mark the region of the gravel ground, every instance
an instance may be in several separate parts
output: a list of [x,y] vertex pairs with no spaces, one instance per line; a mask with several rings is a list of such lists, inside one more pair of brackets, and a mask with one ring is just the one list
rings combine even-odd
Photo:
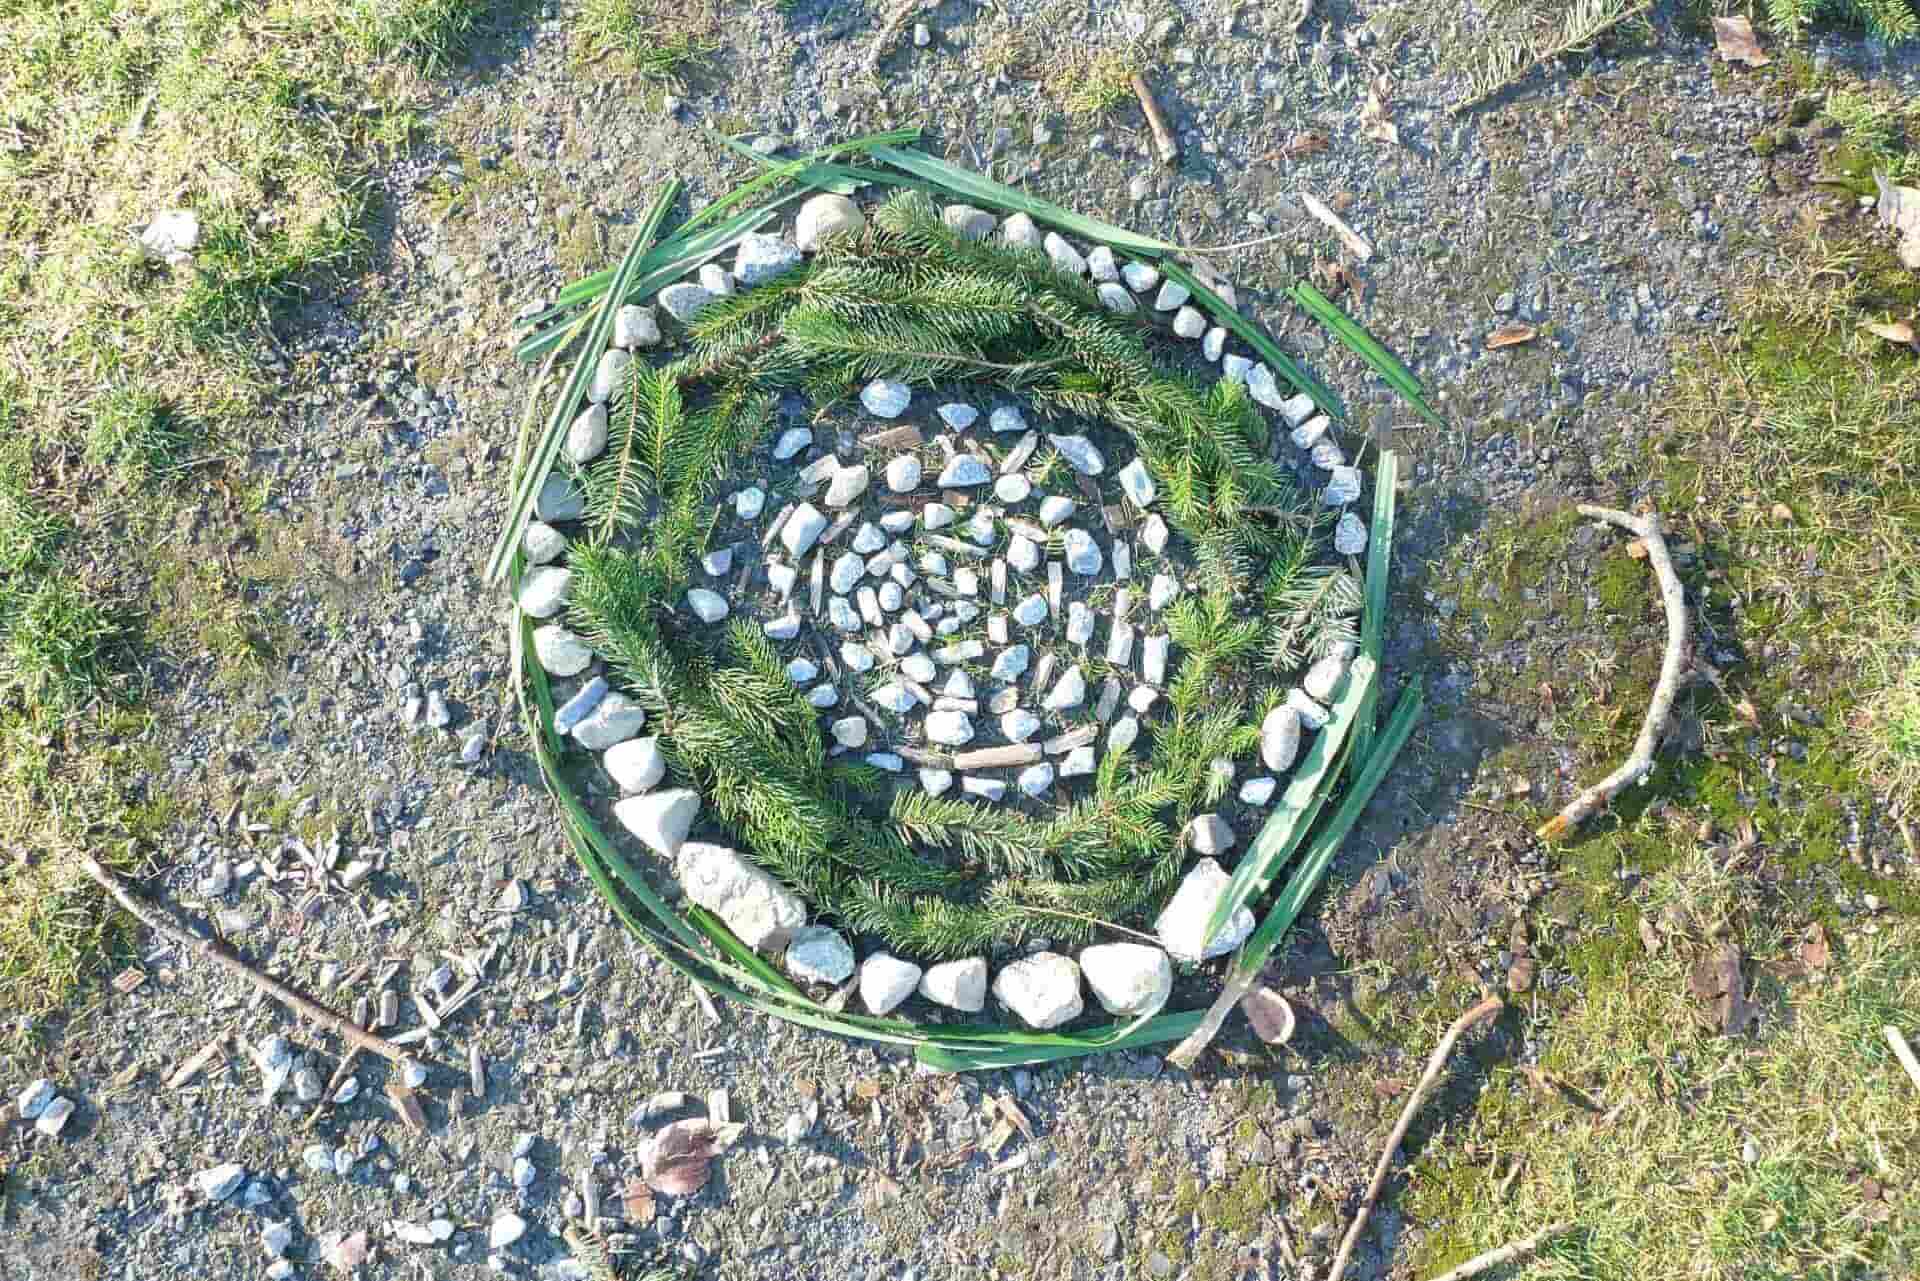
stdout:
[[[949,0],[927,15],[932,44],[894,51],[877,90],[860,74],[874,22],[858,9],[801,2],[727,17],[715,70],[678,89],[678,99],[576,66],[556,14],[452,84],[426,144],[388,174],[380,272],[308,307],[283,337],[299,372],[285,399],[284,444],[253,459],[301,570],[275,594],[294,641],[282,671],[238,691],[189,666],[166,698],[176,789],[249,798],[177,833],[177,863],[151,887],[191,913],[216,914],[246,952],[343,1009],[384,989],[399,994],[398,1030],[423,1026],[413,990],[482,962],[473,999],[416,1047],[430,1063],[426,1134],[411,1133],[385,1098],[386,1066],[358,1064],[359,1097],[325,1109],[311,1129],[294,1087],[261,1104],[261,1071],[232,1051],[179,1090],[164,1085],[178,1063],[217,1036],[250,1046],[277,1032],[325,1079],[337,1049],[223,972],[151,944],[138,991],[105,992],[49,1031],[42,1054],[0,1064],[9,1091],[46,1074],[81,1105],[57,1143],[11,1128],[3,1276],[255,1276],[268,1223],[289,1223],[295,1273],[319,1276],[332,1238],[365,1230],[373,1246],[361,1276],[519,1274],[574,1276],[563,1234],[588,1167],[610,1216],[658,1117],[696,1114],[719,1088],[748,1129],[705,1191],[624,1228],[635,1249],[733,1277],[1130,1276],[1297,1275],[1274,1240],[1322,1263],[1378,1143],[1383,1105],[1365,1083],[1413,1069],[1406,1052],[1356,1053],[1325,1032],[1325,1011],[1383,931],[1444,923],[1479,956],[1512,862],[1460,798],[1483,753],[1529,731],[1478,693],[1473,665],[1431,659],[1438,622],[1463,603],[1423,575],[1494,508],[1630,492],[1610,461],[1643,432],[1671,342],[1721,325],[1727,284],[1795,207],[1744,142],[1779,110],[1751,78],[1726,73],[1662,5],[1649,38],[1552,77],[1483,114],[1451,119],[1445,45],[1379,38],[1409,14],[1326,2],[1297,44],[1281,15],[1196,3],[1152,12],[1179,19],[1153,56],[1189,161],[1176,174],[1151,163],[1137,110],[1077,125],[1047,105],[1043,80],[989,76],[977,67],[994,14]],[[507,352],[510,317],[579,273],[670,173],[710,196],[740,173],[701,143],[700,124],[777,135],[800,146],[918,118],[945,131],[953,156],[1073,205],[1197,245],[1284,231],[1281,243],[1213,258],[1251,311],[1347,396],[1356,428],[1410,460],[1390,663],[1399,674],[1430,665],[1430,723],[1351,842],[1322,915],[1284,964],[1309,1029],[1290,1052],[1267,1052],[1237,1025],[1197,1076],[1166,1070],[1158,1054],[1113,1055],[1064,1069],[949,1079],[916,1076],[906,1058],[723,1010],[714,1023],[684,984],[623,938],[575,871],[510,710],[503,598],[479,588],[526,380]],[[1378,248],[1358,311],[1435,388],[1452,427],[1424,428],[1277,298],[1276,287],[1335,249],[1292,199],[1297,187],[1334,200]],[[1042,49],[1119,39],[1124,18],[1010,6]],[[310,896],[297,869],[332,843],[373,870],[353,891]],[[1360,135],[1359,96],[1386,71],[1402,148]],[[1916,64],[1831,36],[1817,51],[1915,88]],[[1359,1256],[1373,1276],[1421,1229],[1387,1209]],[[1249,1170],[1280,1194],[1236,1218],[1191,1190],[1244,1188]],[[1014,1098],[1035,1132],[992,1147],[993,1099]],[[193,1176],[238,1161],[251,1181],[211,1204]],[[1485,333],[1510,320],[1541,328],[1534,344],[1487,354]],[[490,1253],[489,1225],[511,1210],[531,1225],[520,1240]],[[452,1223],[449,1241],[408,1245],[391,1224]],[[1289,162],[1276,151],[1306,129],[1327,135],[1327,150]],[[410,698],[443,697],[448,724],[408,723]],[[483,1059],[485,1094],[469,1095],[467,1056]],[[686,1107],[647,1113],[661,1091],[686,1091]],[[1472,41],[1480,20],[1471,14],[1439,40]]]

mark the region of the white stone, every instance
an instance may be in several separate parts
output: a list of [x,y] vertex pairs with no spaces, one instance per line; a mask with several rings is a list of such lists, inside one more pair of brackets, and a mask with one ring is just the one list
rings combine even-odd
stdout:
[[909,454],[902,454],[890,460],[884,470],[885,482],[889,490],[895,493],[908,493],[919,485],[923,472],[922,464],[916,456]]
[[591,713],[574,726],[572,734],[577,743],[591,750],[606,750],[635,736],[645,726],[645,710],[625,694],[615,691],[606,695]]
[[535,654],[542,668],[552,675],[562,677],[577,675],[589,665],[593,656],[592,648],[575,633],[558,624],[550,624],[534,629],[532,637]]
[[997,536],[993,513],[988,509],[982,508],[977,510],[974,516],[968,523],[967,532],[970,539],[978,545],[984,547],[991,546]]
[[1100,244],[1090,251],[1086,257],[1087,268],[1091,279],[1096,282],[1110,282],[1117,281],[1119,277],[1119,269],[1112,248]]
[[1086,531],[1076,528],[1069,528],[1063,536],[1063,554],[1067,568],[1084,577],[1097,576],[1103,568],[1104,556],[1097,542]]
[[1011,683],[1018,680],[1027,671],[1030,660],[1030,648],[1024,644],[1018,644],[1004,651],[996,658],[991,670],[991,675],[993,679],[1002,683]]
[[865,573],[865,563],[862,557],[851,551],[843,553],[834,560],[828,575],[828,585],[834,593],[842,595],[852,592]]
[[1299,688],[1289,691],[1286,705],[1297,712],[1304,727],[1316,731],[1324,727],[1329,719],[1327,709]]
[[1155,288],[1160,282],[1161,276],[1159,270],[1148,264],[1139,262],[1128,262],[1121,270],[1121,275],[1130,289],[1137,293],[1144,293]]
[[1078,959],[1081,971],[1097,1001],[1110,1015],[1136,1017],[1157,1012],[1171,996],[1172,966],[1167,954],[1160,948],[1138,943],[1121,942],[1095,945],[1083,949]]
[[763,631],[770,639],[781,640],[788,640],[796,638],[802,626],[800,617],[797,613],[790,611],[785,614],[763,623]]
[[995,485],[995,495],[1001,502],[1011,505],[1025,500],[1032,491],[1031,483],[1024,474],[1016,472],[999,477]]
[[963,746],[974,738],[974,730],[970,719],[965,712],[951,711],[937,711],[929,714],[925,719],[924,726],[928,741],[945,746]]
[[1069,604],[1065,633],[1067,642],[1078,645],[1085,645],[1091,640],[1095,626],[1095,617],[1090,608],[1083,602],[1075,600]]
[[1108,282],[1097,285],[1097,294],[1100,302],[1108,311],[1117,315],[1132,315],[1137,309],[1137,303],[1131,294],[1117,283]]
[[1148,600],[1149,608],[1155,611],[1164,610],[1178,596],[1179,588],[1177,581],[1166,573],[1156,574],[1149,587]]
[[691,282],[680,282],[668,286],[660,291],[657,299],[658,305],[682,325],[689,323],[703,310],[714,301],[714,294],[702,285]]
[[1163,519],[1157,513],[1152,515],[1142,524],[1140,540],[1150,553],[1156,555],[1163,554],[1169,538],[1169,530]]
[[707,553],[701,560],[702,570],[710,577],[722,577],[730,572],[733,562],[733,548],[723,547]]
[[822,682],[807,693],[807,700],[810,706],[820,710],[826,710],[838,704],[840,695],[838,688],[830,682]]
[[585,496],[583,491],[565,476],[555,473],[546,478],[536,499],[536,513],[541,520],[551,522],[576,520],[585,513]]
[[1128,706],[1136,713],[1142,715],[1147,714],[1159,696],[1158,690],[1151,686],[1141,685],[1132,690],[1127,697]]
[[1070,665],[1043,701],[1043,709],[1051,711],[1065,711],[1079,706],[1084,702],[1086,691],[1086,681],[1079,664]]
[[808,658],[802,656],[791,660],[786,666],[785,671],[789,680],[797,686],[813,680],[819,673],[818,665]]
[[1291,767],[1297,757],[1301,739],[1301,718],[1296,708],[1283,704],[1271,710],[1262,721],[1260,747],[1262,761],[1270,771],[1281,772]]
[[923,683],[930,682],[936,679],[937,673],[933,660],[925,653],[912,653],[901,660],[901,670],[909,679]]
[[939,1005],[965,1012],[976,1013],[984,1009],[987,992],[988,966],[983,958],[973,957],[936,964],[927,968],[918,985],[919,995]]
[[1041,524],[1048,528],[1056,527],[1071,517],[1077,506],[1071,499],[1060,496],[1049,496],[1042,499],[1038,508],[1038,514]]
[[[922,517],[926,528],[930,533],[951,526],[956,518],[955,510],[946,504],[939,502],[929,502],[922,510]],[[942,473],[942,479],[936,483],[946,484],[945,476],[952,470],[951,462],[947,470]],[[985,464],[978,459],[974,459],[983,469]],[[975,481],[974,483],[984,483],[984,481]]]
[[1176,314],[1172,323],[1173,332],[1178,336],[1191,340],[1201,338],[1207,327],[1205,315],[1192,306],[1182,306]]
[[607,410],[604,404],[592,403],[581,411],[569,428],[564,445],[566,456],[576,464],[586,464],[604,452],[608,438]]
[[856,532],[851,544],[851,550],[862,555],[869,555],[882,549],[886,544],[886,538],[880,529],[870,522],[862,522]]
[[1048,440],[1076,471],[1083,475],[1098,476],[1104,472],[1104,458],[1095,445],[1084,435],[1049,434]]
[[613,345],[622,348],[651,348],[660,342],[661,334],[654,308],[634,304],[625,304],[616,311],[613,333]]
[[1110,631],[1105,657],[1109,664],[1118,668],[1125,668],[1130,664],[1135,633],[1130,625],[1115,621]]
[[608,774],[624,793],[634,794],[648,792],[665,777],[666,764],[657,736],[627,739],[608,749],[601,760]]
[[1053,952],[1040,952],[1019,959],[1002,969],[993,982],[993,992],[999,1002],[1033,1028],[1042,1029],[1057,1027],[1079,1016],[1084,1007],[1080,991],[1079,968],[1071,958]]
[[1072,276],[1084,276],[1088,270],[1087,261],[1076,249],[1057,233],[1048,232],[1043,241],[1043,248],[1056,270]]
[[193,1180],[195,1188],[206,1198],[213,1201],[224,1201],[240,1188],[245,1179],[246,1171],[239,1163],[228,1162],[197,1172]]
[[1012,615],[1014,620],[1025,626],[1034,626],[1044,621],[1048,615],[1047,601],[1043,595],[1036,593],[1023,599],[1013,608]]
[[938,407],[937,414],[946,425],[955,431],[964,430],[972,425],[979,418],[979,412],[975,407],[957,402],[949,402]]
[[1002,715],[1000,719],[1001,732],[1011,742],[1018,743],[1027,741],[1042,727],[1038,717],[1028,710],[1016,707]]
[[1319,440],[1310,448],[1310,459],[1316,467],[1329,471],[1347,465],[1347,456],[1337,441],[1329,436]]
[[868,726],[864,718],[859,716],[851,716],[832,722],[831,731],[836,742],[845,747],[855,749],[865,746],[868,735]]
[[877,1016],[890,1013],[917,990],[923,972],[920,966],[883,952],[874,954],[860,965],[859,990],[862,1001],[870,1013]]
[[263,1252],[271,1259],[280,1259],[292,1244],[293,1234],[291,1226],[287,1221],[276,1220],[265,1223],[261,1230],[261,1241]]
[[1322,503],[1327,506],[1340,506],[1354,502],[1361,496],[1362,477],[1358,467],[1342,466],[1332,469],[1329,481],[1322,495]]
[[802,502],[793,512],[782,527],[780,537],[791,558],[797,562],[811,549],[829,524],[828,518],[810,503]]
[[1202,343],[1203,357],[1210,361],[1219,361],[1224,353],[1227,331],[1224,327],[1215,326],[1207,330]]
[[177,266],[187,260],[200,242],[201,235],[200,222],[192,210],[174,209],[164,211],[155,216],[143,230],[139,238],[141,246],[149,256]]
[[1164,684],[1166,679],[1170,647],[1170,637],[1165,634],[1151,634],[1144,637],[1142,644],[1142,675],[1149,684],[1156,685]]
[[862,627],[861,618],[851,602],[843,595],[835,595],[828,600],[828,619],[832,626],[838,630],[850,634],[859,632]]
[[1143,509],[1151,505],[1157,494],[1156,485],[1143,459],[1136,457],[1120,470],[1118,478],[1127,497],[1137,507]]
[[1051,787],[1054,780],[1054,769],[1051,764],[1040,762],[1023,769],[1016,779],[1017,788],[1025,795],[1036,799],[1044,795]]
[[[1283,400],[1278,407],[1283,419],[1293,431],[1294,442],[1298,447],[1307,448],[1329,429],[1330,424],[1324,415],[1318,414],[1316,403],[1310,394],[1303,392]],[[1304,440],[1300,437],[1303,431],[1309,433]]]
[[1286,398],[1280,389],[1272,370],[1263,363],[1255,363],[1246,372],[1246,386],[1249,394],[1257,403],[1279,411],[1286,402]]
[[855,955],[851,946],[841,934],[826,926],[810,925],[795,930],[785,953],[785,963],[789,973],[803,982],[838,985],[851,976],[855,967]]
[[1041,234],[1031,218],[1024,213],[1015,213],[1001,223],[1001,236],[1004,243],[1010,246],[1024,248],[1039,249],[1042,244]]
[[788,461],[810,446],[813,440],[813,433],[809,427],[792,427],[783,431],[776,441],[772,451],[772,456],[775,461]]
[[1007,789],[1006,783],[1002,780],[968,775],[962,778],[961,785],[964,794],[995,802],[1003,799]]
[[57,1097],[56,1088],[50,1080],[41,1077],[29,1083],[16,1097],[16,1111],[22,1120],[36,1120]]
[[1357,555],[1365,551],[1368,539],[1367,527],[1357,514],[1349,511],[1342,514],[1333,534],[1333,545],[1336,552],[1343,555]]
[[518,1215],[509,1211],[501,1214],[492,1220],[489,1228],[488,1239],[489,1249],[500,1250],[512,1245],[523,1237],[527,1229],[526,1221]]
[[982,241],[991,235],[996,225],[996,219],[991,213],[966,204],[953,204],[942,208],[941,215],[944,225],[963,239],[971,241]]
[[[877,597],[881,610],[888,612],[895,612],[902,608],[905,603],[905,591],[898,582],[890,581],[882,584],[878,590]],[[896,569],[904,569],[904,566],[896,566]]]
[[741,285],[750,288],[760,285],[798,266],[803,258],[798,246],[779,237],[762,233],[749,233],[742,238],[736,253],[733,273]]
[[689,789],[676,789],[633,796],[616,803],[613,808],[615,816],[629,832],[658,854],[670,858],[678,854],[701,810],[699,794]]
[[1027,423],[1021,410],[1016,406],[1007,405],[993,409],[989,419],[990,430],[996,434],[1005,434],[1027,431]]
[[1140,723],[1134,715],[1128,715],[1118,719],[1108,732],[1106,748],[1109,753],[1124,752],[1129,750],[1138,737],[1140,730]]
[[1245,386],[1253,363],[1250,359],[1237,354],[1229,353],[1222,357],[1222,381]]
[[938,796],[950,789],[954,780],[953,774],[947,770],[932,768],[922,768],[917,772],[922,787],[929,795]]
[[729,609],[726,599],[710,589],[697,587],[688,590],[686,597],[687,606],[702,622],[710,624],[720,621],[727,616]]
[[908,408],[911,400],[911,390],[905,383],[888,379],[874,379],[862,390],[860,398],[864,407],[875,416],[887,419],[896,418]]
[[943,488],[961,488],[988,484],[993,478],[992,470],[984,460],[973,455],[958,454],[946,463],[936,483]]
[[76,1105],[72,1100],[64,1096],[55,1096],[45,1107],[35,1121],[35,1130],[44,1137],[51,1138],[58,1137],[75,1111]]
[[1162,284],[1154,303],[1155,309],[1162,312],[1175,311],[1187,304],[1191,296],[1190,290],[1183,284],[1170,280]]
[[1210,858],[1201,858],[1189,871],[1156,922],[1156,933],[1162,945],[1176,960],[1193,963],[1230,952],[1252,933],[1255,923],[1252,911],[1244,906],[1234,913],[1210,942],[1203,943],[1203,936],[1210,919],[1225,895],[1230,879],[1219,863]]
[[1321,703],[1330,702],[1343,683],[1346,672],[1346,661],[1341,655],[1329,654],[1314,662],[1302,680],[1302,687],[1309,696]]
[[1270,801],[1277,786],[1277,782],[1272,776],[1260,775],[1246,780],[1241,786],[1238,793],[1238,799],[1244,804],[1257,807],[1264,806]]
[[[903,656],[911,650],[918,638],[913,627],[904,620],[889,627],[887,635],[888,649],[896,656]],[[910,610],[908,616],[914,616]],[[924,619],[920,624],[924,628]]]
[[1216,856],[1233,848],[1234,834],[1230,825],[1217,814],[1209,813],[1196,816],[1188,823],[1185,834],[1188,843],[1195,852],[1205,856]]
[[844,196],[823,192],[810,198],[802,204],[796,218],[795,240],[799,249],[810,252],[818,249],[828,238],[838,235],[855,235],[864,228],[865,219],[858,206]]
[[745,946],[756,949],[772,949],[784,945],[805,922],[806,907],[799,897],[730,848],[691,840],[681,847],[677,861],[677,876],[690,901],[716,914]]
[[518,599],[519,608],[530,617],[541,619],[552,617],[562,609],[568,599],[572,576],[571,571],[551,566],[540,566],[529,571],[522,577]]
[[584,684],[571,698],[554,710],[553,725],[556,732],[567,733],[594,710],[610,690],[606,678],[597,676]]
[[829,482],[824,501],[831,508],[842,509],[851,505],[866,492],[870,479],[870,470],[865,464],[839,467]]
[[847,642],[842,644],[840,651],[841,660],[855,673],[865,673],[875,667],[876,659],[872,652],[867,646],[854,642]]
[[1037,544],[1023,536],[1016,535],[1011,539],[1006,556],[1007,564],[1018,573],[1032,573],[1041,563],[1041,552]]
[[741,490],[734,497],[735,515],[742,520],[752,520],[757,518],[764,508],[766,496],[765,491],[755,485]]
[[731,296],[735,291],[733,279],[730,273],[718,263],[709,262],[701,266],[698,271],[699,284],[716,298]]
[[566,537],[551,526],[541,521],[535,520],[529,522],[523,534],[522,545],[528,565],[539,565],[553,561],[565,552],[567,545]]

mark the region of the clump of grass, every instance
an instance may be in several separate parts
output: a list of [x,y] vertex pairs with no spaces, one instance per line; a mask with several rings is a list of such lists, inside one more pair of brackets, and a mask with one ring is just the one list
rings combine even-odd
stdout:
[[1872,691],[1862,703],[1859,716],[1864,732],[1860,739],[1863,765],[1885,793],[1909,815],[1920,798],[1920,664],[1909,642],[1876,647],[1870,661]]
[[116,697],[112,648],[125,637],[126,628],[115,610],[70,577],[50,575],[24,587],[0,589],[0,699],[14,699],[24,707],[57,717],[79,711],[92,703]]
[[84,459],[95,467],[120,469],[136,480],[152,480],[179,463],[194,439],[194,433],[165,398],[147,389],[118,387],[100,396],[91,407],[84,445]]
[[1075,119],[1086,120],[1104,114],[1132,98],[1131,77],[1140,70],[1139,58],[1128,49],[1108,48],[1090,52],[1078,49],[1060,52],[1050,68],[1047,81],[1062,109]]
[[15,467],[0,467],[0,592],[7,582],[44,569],[50,564],[54,553],[69,527],[65,521],[30,495]]
[[720,47],[716,18],[695,5],[664,15],[657,11],[652,0],[585,0],[577,17],[578,35],[585,56],[617,55],[642,78],[676,83]]
[[360,0],[350,12],[349,31],[367,55],[378,59],[404,58],[429,75],[444,71],[465,56],[484,7],[476,0]]

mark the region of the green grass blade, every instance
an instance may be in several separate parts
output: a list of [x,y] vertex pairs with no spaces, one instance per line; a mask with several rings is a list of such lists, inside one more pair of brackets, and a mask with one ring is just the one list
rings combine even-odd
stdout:
[[1425,400],[1418,380],[1404,364],[1370,334],[1309,282],[1301,281],[1288,291],[1289,297],[1323,324],[1345,345],[1359,355],[1405,400],[1430,424],[1445,427],[1445,421]]
[[962,1048],[934,1043],[922,1045],[916,1053],[917,1062],[936,1071],[952,1072],[989,1070],[1041,1063],[1180,1040],[1190,1033],[1205,1014],[1201,1010],[1159,1015],[1119,1037],[1112,1036],[1112,1029],[1057,1036],[1050,1039]]
[[1278,347],[1274,341],[1185,268],[1176,262],[1168,261],[1161,264],[1162,273],[1169,279],[1184,286],[1214,319],[1249,344],[1260,358],[1298,391],[1306,393],[1323,412],[1336,419],[1345,420],[1344,405],[1336,393],[1321,382]]
[[667,183],[637,230],[616,272],[615,287],[602,302],[564,392],[556,399],[542,435],[537,439],[525,470],[518,477],[513,500],[487,564],[483,582],[495,584],[508,572],[541,485],[558,455],[565,431],[586,393],[594,367],[611,336],[616,300],[624,294],[623,284],[630,279],[640,258],[651,245],[678,190],[678,181]]
[[917,177],[953,197],[981,207],[1021,213],[1070,234],[1101,243],[1139,257],[1156,260],[1178,248],[1173,243],[1140,234],[1066,209],[924,153],[883,144],[869,149],[873,158]]
[[[1390,450],[1380,454],[1375,474],[1374,508],[1369,536],[1361,651],[1379,667],[1383,665],[1383,641],[1388,592],[1388,572],[1390,563],[1398,478],[1398,455]],[[1355,733],[1356,754],[1363,760],[1367,757],[1375,730],[1376,692],[1361,710]]]
[[1212,940],[1236,912],[1264,893],[1283,864],[1307,836],[1339,773],[1335,767],[1367,692],[1377,679],[1377,666],[1362,655],[1352,663],[1345,688],[1329,711],[1329,721],[1318,733],[1251,848],[1238,864],[1202,937]]
[[1233,967],[1241,975],[1257,974],[1275,945],[1290,927],[1318,887],[1336,853],[1406,743],[1422,714],[1424,697],[1422,680],[1417,675],[1401,694],[1371,754],[1364,759],[1359,773],[1349,786],[1339,808],[1315,834],[1304,855],[1263,920],[1242,947]]

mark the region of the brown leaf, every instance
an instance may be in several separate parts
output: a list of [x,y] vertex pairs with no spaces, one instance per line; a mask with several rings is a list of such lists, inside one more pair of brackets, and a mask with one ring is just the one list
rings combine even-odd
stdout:
[[1385,101],[1376,88],[1369,88],[1359,117],[1363,134],[1376,140],[1397,145],[1400,141],[1397,128],[1388,117]]
[[652,1136],[641,1150],[641,1173],[647,1184],[655,1191],[666,1195],[689,1196],[699,1192],[708,1181],[714,1150],[714,1125],[704,1117],[673,1122]]
[[1661,941],[1657,930],[1650,920],[1643,916],[1638,920],[1638,933],[1644,949],[1650,954],[1657,954],[1661,946]]
[[994,1105],[1002,1117],[1013,1126],[1029,1141],[1034,1140],[1035,1132],[1030,1121],[1012,1097],[1004,1093],[994,1098]]
[[626,1216],[632,1223],[644,1227],[652,1224],[655,1217],[656,1207],[654,1192],[641,1178],[630,1178],[626,1184],[622,1194]]
[[366,1231],[362,1231],[347,1235],[339,1235],[328,1238],[322,1249],[322,1258],[341,1273],[349,1273],[357,1269],[365,1260],[368,1252]]
[[405,1123],[416,1133],[425,1133],[427,1129],[427,1118],[414,1090],[406,1085],[396,1077],[388,1082],[386,1088],[387,1093]]
[[1637,560],[1645,560],[1649,552],[1645,540],[1640,538],[1636,538],[1629,541],[1626,546],[1626,551],[1630,558]]
[[1757,708],[1749,698],[1744,697],[1734,704],[1733,709],[1743,721],[1755,728],[1760,728],[1759,714]]
[[1772,507],[1770,513],[1773,520],[1782,523],[1791,523],[1793,519],[1793,512],[1790,506],[1782,502],[1776,502]]
[[127,968],[116,975],[111,984],[114,989],[122,994],[130,994],[145,983],[147,976],[145,972],[136,968]]
[[1290,1003],[1270,987],[1260,984],[1241,997],[1240,1006],[1261,1041],[1270,1045],[1283,1045],[1288,1043],[1296,1028],[1296,1018]]
[[1326,135],[1313,131],[1303,131],[1294,135],[1279,148],[1279,155],[1285,159],[1295,159],[1325,151],[1330,146]]
[[883,1087],[882,1082],[875,1078],[863,1078],[855,1083],[852,1093],[858,1098],[864,1100],[873,1100],[881,1094]]
[[1799,959],[1806,968],[1813,971],[1826,970],[1831,958],[1830,943],[1824,927],[1818,922],[1813,922],[1798,948]]
[[1749,20],[1744,17],[1714,17],[1713,22],[1718,52],[1723,59],[1730,62],[1741,62],[1753,67],[1767,66],[1772,60],[1761,48]]
[[1861,327],[1887,341],[1897,344],[1912,345],[1915,340],[1915,331],[1912,325],[1905,322],[1864,322]]
[[1689,986],[1695,998],[1712,1002],[1715,1020],[1724,1035],[1736,1035],[1743,1031],[1756,1012],[1747,1000],[1739,948],[1731,942],[1724,942],[1695,963],[1689,975]]
[[1371,1087],[1377,1098],[1384,1100],[1392,1099],[1404,1091],[1405,1083],[1395,1078],[1382,1078],[1373,1082]]
[[1510,324],[1499,327],[1487,337],[1486,346],[1488,350],[1496,350],[1531,342],[1537,338],[1538,332],[1534,326],[1522,324]]

